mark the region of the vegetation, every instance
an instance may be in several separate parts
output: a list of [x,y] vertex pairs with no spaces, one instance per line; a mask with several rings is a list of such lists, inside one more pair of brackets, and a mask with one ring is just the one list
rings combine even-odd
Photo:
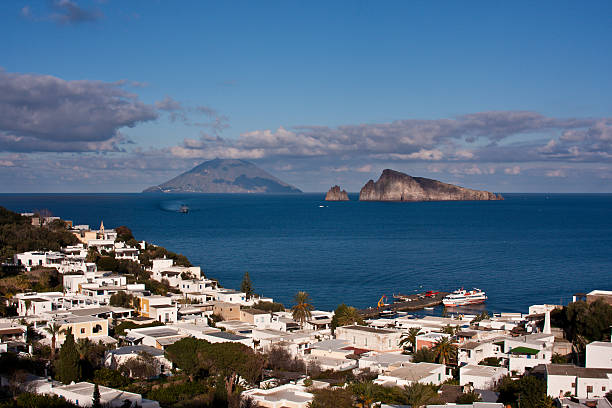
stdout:
[[435,363],[436,361],[436,355],[433,351],[432,349],[425,347],[419,349],[413,353],[413,362],[417,363],[420,362],[426,362]]
[[487,357],[479,362],[479,365],[489,366],[496,367],[500,367],[501,365],[501,358],[493,357]]
[[437,361],[441,364],[445,364],[455,362],[457,361],[457,348],[448,337],[443,337],[435,343],[432,349],[436,357]]
[[56,376],[58,380],[65,384],[71,383],[72,381],[77,382],[81,380],[81,368],[79,355],[72,332],[70,330],[66,332],[66,336],[64,342],[61,347],[58,360],[56,360]]
[[108,387],[115,388],[123,388],[130,384],[131,380],[123,375],[119,371],[109,368],[103,367],[97,370],[96,370],[93,377],[93,381],[98,384]]
[[59,251],[61,247],[77,244],[79,242],[75,235],[68,231],[64,223],[60,222],[52,223],[42,227],[32,225],[31,218],[22,216],[3,207],[0,207],[0,260],[10,259],[12,261],[13,256],[17,253],[46,249],[47,250]]
[[406,402],[413,408],[419,408],[432,403],[436,402],[438,399],[438,395],[435,388],[432,386],[415,382],[410,385],[404,387],[404,393],[406,398]]
[[188,259],[183,255],[172,252],[160,246],[156,246],[151,244],[148,244],[145,250],[140,252],[139,259],[142,265],[148,267],[152,266],[152,259],[164,258],[164,257],[172,259],[176,265],[183,266],[192,266]]
[[244,273],[243,279],[241,285],[240,291],[245,293],[247,299],[250,299],[253,295],[254,294],[251,280],[248,271]]
[[500,380],[497,391],[500,393],[498,401],[506,405],[510,405],[514,408],[518,408],[520,403],[520,408],[538,408],[548,403],[549,398],[546,394],[546,386],[544,382],[532,376],[526,376],[516,380],[511,379],[509,375]]
[[586,344],[595,341],[609,341],[610,337],[610,331],[609,327],[612,326],[612,307],[600,299],[590,303],[582,301],[573,302],[559,310],[558,309],[551,312],[551,319],[554,326],[562,328],[567,339],[571,342],[576,362],[580,363],[581,357],[585,351]]
[[100,402],[101,397],[99,389],[97,382],[94,386],[94,389],[92,399],[92,408],[102,408],[102,407],[101,400]]
[[56,349],[56,341],[57,335],[59,335],[60,334],[61,326],[59,323],[53,322],[48,325],[48,326],[43,329],[52,336],[51,339],[51,360],[54,360]]
[[300,323],[301,328],[307,320],[311,318],[311,312],[314,308],[310,301],[310,297],[308,293],[303,291],[299,291],[295,296],[295,304],[292,308],[292,315],[294,320]]
[[362,317],[358,312],[356,308],[347,305],[343,303],[337,307],[334,313],[331,324],[332,334],[335,330],[335,328],[343,326],[350,325],[355,323],[360,324],[364,324],[364,321]]
[[267,368],[280,371],[297,372],[304,373],[306,369],[306,366],[304,361],[296,356],[292,357],[290,353],[285,349],[281,347],[273,346],[266,355],[267,364]]
[[486,320],[490,318],[490,316],[487,311],[483,311],[472,320],[471,323],[472,324],[482,321],[482,320]]
[[123,291],[120,291],[110,296],[109,302],[111,306],[129,308],[137,308],[138,298],[134,296]]
[[215,389],[219,392],[224,389],[224,395],[218,395],[217,398],[225,398],[226,402],[234,401],[239,392],[239,378],[243,379],[250,384],[254,384],[261,378],[264,361],[263,357],[245,345],[237,343],[216,343],[212,344],[204,340],[192,338],[183,338],[166,349],[166,357],[189,376],[190,382],[207,377],[214,377],[216,384]]
[[318,389],[312,390],[314,397],[309,406],[311,408],[327,408],[331,407],[340,408],[353,408],[353,396],[352,392],[346,389],[338,388],[325,388],[323,389]]
[[455,402],[457,404],[473,404],[474,402],[478,402],[482,401],[482,399],[479,394],[473,391],[469,391],[458,396]]
[[119,366],[119,372],[130,378],[143,379],[148,379],[157,376],[160,366],[159,362],[150,353],[142,352],[135,358],[129,358],[126,362]]
[[14,399],[4,401],[0,402],[0,408],[73,408],[77,408],[78,406],[71,403],[62,398],[55,395],[54,396],[31,393],[21,393]]
[[260,301],[256,303],[255,303],[253,307],[255,309],[271,312],[280,312],[285,311],[285,307],[282,303],[272,302],[266,302]]
[[400,345],[404,347],[406,350],[406,345],[410,346],[408,347],[409,351],[410,351],[414,352],[416,348],[416,338],[419,334],[422,328],[418,327],[414,327],[409,329],[407,335],[400,341]]

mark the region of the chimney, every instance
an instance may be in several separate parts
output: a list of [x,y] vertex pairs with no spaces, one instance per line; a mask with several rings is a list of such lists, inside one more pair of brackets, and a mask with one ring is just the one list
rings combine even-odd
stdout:
[[544,334],[552,334],[551,329],[550,314],[550,310],[547,310],[545,313],[545,319],[543,331]]

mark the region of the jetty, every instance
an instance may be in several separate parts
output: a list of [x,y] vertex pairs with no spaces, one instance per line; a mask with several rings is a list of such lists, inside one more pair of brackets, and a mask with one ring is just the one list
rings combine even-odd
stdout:
[[402,296],[403,300],[377,307],[378,308],[372,307],[365,309],[358,310],[362,317],[366,319],[378,317],[383,310],[395,312],[418,310],[428,307],[433,307],[441,304],[444,297],[450,293],[446,292],[438,292],[432,293],[424,292],[417,294]]

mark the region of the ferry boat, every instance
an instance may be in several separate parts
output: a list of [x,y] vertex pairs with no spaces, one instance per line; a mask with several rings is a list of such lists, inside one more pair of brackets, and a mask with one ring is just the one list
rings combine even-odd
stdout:
[[187,213],[189,212],[189,208],[188,206],[183,204],[183,205],[180,206],[179,211],[181,213]]
[[444,306],[450,307],[467,305],[484,303],[487,299],[485,292],[479,289],[475,288],[471,290],[464,290],[463,288],[453,292],[445,297],[443,301]]

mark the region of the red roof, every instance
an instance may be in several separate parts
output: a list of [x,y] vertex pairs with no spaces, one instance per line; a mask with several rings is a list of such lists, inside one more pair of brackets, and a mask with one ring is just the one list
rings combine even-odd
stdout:
[[368,349],[365,349],[357,348],[350,346],[342,348],[342,350],[353,351],[353,354],[358,355],[360,355],[372,351]]

